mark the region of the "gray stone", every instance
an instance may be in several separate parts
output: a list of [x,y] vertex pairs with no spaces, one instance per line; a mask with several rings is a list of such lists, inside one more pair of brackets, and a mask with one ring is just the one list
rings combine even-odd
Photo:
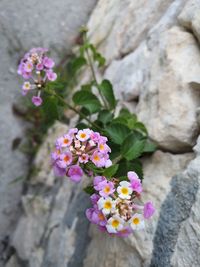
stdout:
[[178,18],[181,25],[188,29],[193,31],[194,34],[200,43],[200,2],[197,0],[188,0],[182,11]]
[[[180,155],[172,155],[169,153],[165,153],[158,151],[151,157],[143,160],[144,171],[143,194],[143,201],[151,200],[154,204],[156,208],[156,212],[153,218],[147,222],[145,231],[137,232],[123,240],[116,237],[111,237],[105,234],[100,233],[96,227],[91,227],[91,236],[92,240],[88,248],[87,256],[84,262],[84,267],[103,267],[114,266],[121,267],[119,266],[130,267],[149,266],[153,249],[154,241],[154,234],[157,230],[157,224],[159,221],[160,214],[162,213],[162,204],[170,190],[170,185],[171,177],[180,172],[182,172],[194,155],[191,153]],[[158,265],[162,267],[166,265]]]
[[[89,15],[97,0],[87,0],[83,1],[77,0],[40,1],[38,0],[28,1],[22,0],[10,1],[2,0],[0,3],[0,34],[1,38],[0,47],[1,56],[0,77],[0,104],[1,108],[0,119],[0,130],[1,134],[0,145],[1,149],[0,158],[0,171],[1,175],[0,184],[0,242],[4,243],[15,227],[16,221],[19,216],[20,210],[19,204],[22,191],[22,181],[10,186],[11,181],[20,176],[26,176],[28,168],[28,163],[27,156],[16,150],[12,152],[12,141],[16,138],[20,137],[24,139],[24,131],[25,125],[16,117],[12,114],[12,104],[18,100],[15,100],[21,97],[21,85],[22,79],[19,84],[16,72],[19,59],[25,52],[34,46],[47,46],[52,52],[53,57],[55,57],[57,64],[64,54],[68,54],[76,36],[77,36],[79,27],[86,22]],[[3,253],[0,246],[0,265]]]

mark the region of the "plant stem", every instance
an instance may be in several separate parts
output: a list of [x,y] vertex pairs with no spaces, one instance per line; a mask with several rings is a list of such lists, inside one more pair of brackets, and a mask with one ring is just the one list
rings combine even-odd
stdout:
[[[107,107],[107,103],[104,97],[101,92],[101,90],[98,83],[95,72],[92,60],[88,50],[88,48],[85,49],[89,65],[90,68],[92,73],[93,78],[95,82],[96,87],[98,90],[100,96],[102,100],[105,107],[105,108],[109,108]],[[86,35],[85,33],[83,37],[84,43],[87,43],[87,40]]]
[[113,164],[115,164],[119,162],[122,158],[122,155],[117,156],[113,161]]
[[51,92],[47,92],[51,95],[56,97],[64,104],[70,109],[76,113],[80,116],[84,118],[90,125],[100,130],[101,131],[103,130],[97,125],[89,119],[83,114],[78,110],[65,101],[64,99],[55,93]]

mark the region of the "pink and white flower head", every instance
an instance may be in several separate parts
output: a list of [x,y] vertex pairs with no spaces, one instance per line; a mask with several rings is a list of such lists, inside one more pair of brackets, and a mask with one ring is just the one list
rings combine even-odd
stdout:
[[43,103],[41,96],[40,96],[43,88],[45,87],[47,82],[50,81],[54,81],[57,79],[57,75],[53,70],[54,65],[55,65],[54,61],[50,58],[46,56],[46,54],[48,50],[46,48],[42,48],[38,47],[40,48],[34,48],[24,55],[24,57],[22,58],[18,67],[18,74],[22,76],[25,80],[29,80],[24,83],[22,89],[22,94],[25,95],[33,90],[37,91],[36,92],[36,95],[32,97],[32,101],[35,106],[39,106]]
[[[126,180],[121,181],[116,178],[112,178],[111,180],[107,180],[105,176],[96,176],[94,179],[93,184],[95,192],[91,197],[92,208],[88,209],[86,213],[88,219],[93,223],[98,225],[100,230],[106,231],[110,234],[115,235],[121,237],[126,237],[138,230],[144,229],[145,225],[145,220],[150,218],[156,210],[153,205],[150,201],[144,204],[141,203],[141,199],[136,191],[133,190],[131,182],[132,182],[140,178],[133,172],[128,172]],[[97,214],[101,214],[104,223],[100,224]],[[129,182],[127,181],[127,177],[131,181]]]
[[[71,178],[71,174],[70,167],[73,165],[78,166],[82,171],[84,170],[88,174],[90,170],[84,168],[85,163],[92,162],[98,167],[106,167],[106,163],[112,164],[112,162],[109,162],[109,155],[110,149],[108,146],[107,153],[102,154],[99,150],[99,142],[95,143],[90,136],[94,134],[93,130],[87,129],[79,130],[76,128],[71,129],[65,134],[57,139],[55,143],[55,151],[51,155],[52,161],[52,165],[55,166],[55,165],[59,168],[63,168],[63,173],[64,173]],[[76,181],[80,179],[72,179],[70,180]],[[94,143],[91,147],[91,142],[94,142]],[[101,140],[101,136],[99,133],[99,137]],[[57,172],[57,168],[55,168]],[[107,147],[106,143],[105,144]]]

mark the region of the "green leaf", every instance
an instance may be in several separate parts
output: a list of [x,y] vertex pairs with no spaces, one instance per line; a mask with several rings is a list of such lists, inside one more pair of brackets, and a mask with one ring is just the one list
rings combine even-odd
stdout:
[[142,122],[136,122],[133,126],[132,130],[133,129],[139,130],[139,132],[144,133],[142,134],[148,135],[148,132],[145,126]]
[[108,177],[106,178],[110,178],[114,176],[118,169],[119,165],[117,164],[115,164],[105,169],[104,173],[103,171],[103,176]]
[[106,128],[106,131],[110,137],[113,142],[117,144],[122,144],[125,139],[130,132],[129,128],[126,126],[122,124],[118,123],[114,123],[110,125],[109,124]]
[[50,124],[55,120],[59,118],[58,107],[58,101],[56,97],[52,96],[48,96],[44,98],[44,101],[42,107],[41,105],[45,118],[45,120]]
[[109,122],[113,119],[113,115],[110,111],[106,110],[103,110],[99,112],[98,116],[98,120],[102,122],[103,124],[107,124]]
[[126,159],[122,159],[124,160],[120,161],[118,170],[116,176],[119,177],[127,177],[127,173],[130,171],[133,171],[137,173],[138,177],[142,179],[143,177],[142,165],[139,159],[131,160],[133,161],[127,161]]
[[71,63],[71,64],[70,68],[73,75],[76,74],[77,71],[81,69],[81,67],[82,67],[87,64],[86,59],[83,57],[82,56],[75,58]]
[[86,108],[90,111],[91,115],[93,113],[95,113],[101,109],[101,104],[97,97],[91,92],[87,90],[81,90],[77,92],[76,92],[73,97],[73,100],[76,105],[78,105],[82,106]]
[[95,190],[93,186],[88,186],[83,189],[87,194],[91,195],[95,193]]
[[103,80],[101,84],[100,85],[100,89],[107,102],[109,105],[110,109],[114,109],[116,105],[116,100],[114,94],[112,85],[109,80]]
[[100,68],[101,66],[105,65],[106,60],[105,59],[99,52],[97,52],[96,48],[91,44],[90,43],[89,47],[92,52],[94,61],[97,61],[99,65]]
[[132,133],[126,138],[122,145],[122,153],[123,157],[124,157],[128,160],[132,160],[137,158],[140,157],[143,152],[143,151],[145,144],[146,140],[144,139],[140,139],[136,138],[136,136]]
[[145,146],[143,150],[143,152],[152,153],[155,151],[156,151],[157,147],[157,145],[153,143],[148,140],[147,140],[145,144]]

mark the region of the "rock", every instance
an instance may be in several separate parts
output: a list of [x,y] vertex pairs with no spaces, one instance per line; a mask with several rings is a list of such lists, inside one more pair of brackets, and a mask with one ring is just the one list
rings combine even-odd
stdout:
[[[199,169],[200,163],[200,136],[198,142],[194,149],[196,150],[197,156],[189,165],[186,171],[180,179],[186,178],[191,185],[192,190],[190,192],[191,196],[195,189],[197,191],[195,195],[197,197],[192,201],[194,202],[188,217],[183,222],[179,228],[178,236],[171,261],[171,266],[176,267],[184,267],[191,266],[196,267],[200,266],[200,255],[199,251],[200,237],[200,212],[199,208],[200,204],[200,167]],[[182,179],[182,186],[185,186]],[[182,206],[186,203],[181,202]]]
[[[162,35],[160,43],[158,47],[155,47],[154,53],[150,55],[147,63],[150,68],[148,72],[144,75],[146,79],[143,83],[143,87],[140,95],[138,107],[138,116],[147,126],[151,138],[157,142],[159,146],[169,151],[179,152],[189,150],[194,144],[199,129],[196,119],[196,111],[199,104],[199,91],[193,89],[191,85],[192,82],[198,81],[200,69],[200,52],[195,39],[190,33],[182,31],[179,27],[174,27]],[[187,67],[187,66],[190,66],[190,72]]]
[[[105,56],[109,64],[113,59],[117,59],[133,51],[142,41],[146,39],[148,31],[152,29],[165,15],[167,12],[167,25],[172,25],[176,19],[177,14],[183,6],[186,1],[182,0],[174,1],[170,0],[164,1],[159,0],[151,1],[138,1],[124,0],[126,1],[114,0],[108,1],[104,0],[100,0],[97,5],[88,23],[89,35],[91,40],[100,50]],[[103,20],[99,19],[103,16]],[[159,28],[163,30],[163,27]]]
[[48,132],[47,137],[37,154],[35,161],[35,169],[37,170],[31,179],[27,192],[22,198],[22,203],[24,212],[19,221],[12,240],[12,245],[15,249],[20,260],[28,263],[30,267],[57,266],[80,266],[83,260],[85,254],[86,246],[89,241],[88,232],[89,223],[84,214],[86,208],[89,204],[89,198],[82,190],[86,183],[86,179],[79,185],[74,184],[66,178],[61,179],[55,177],[50,166],[50,152],[57,137],[67,132],[68,127],[58,122]]
[[[11,185],[10,182],[19,177],[26,177],[28,170],[28,164],[27,155],[23,154],[18,150],[12,150],[12,143],[16,138],[24,140],[25,138],[24,128],[27,127],[12,113],[12,104],[17,101],[16,99],[21,98],[21,86],[22,80],[18,83],[17,66],[20,58],[26,51],[35,46],[45,46],[49,48],[58,65],[60,58],[69,53],[72,44],[78,33],[79,27],[86,22],[89,15],[97,0],[85,0],[84,2],[79,0],[59,0],[50,2],[46,0],[42,1],[35,0],[31,1],[24,1],[17,0],[12,3],[9,1],[4,0],[0,2],[0,32],[1,38],[0,47],[1,55],[0,78],[0,104],[1,108],[0,119],[0,130],[1,134],[0,145],[1,149],[0,158],[0,170],[1,174],[0,185],[0,256],[3,252],[1,249],[1,242],[3,245],[15,228],[17,219],[20,215],[21,210],[19,205],[22,191],[23,181]],[[1,256],[0,257],[0,266],[1,264]]]
[[181,25],[188,29],[193,31],[194,34],[200,43],[200,2],[197,0],[188,0],[182,11],[178,18]]
[[162,212],[162,204],[170,190],[170,185],[171,177],[184,170],[188,162],[192,159],[193,155],[192,153],[181,155],[172,155],[169,153],[165,153],[158,151],[150,158],[146,158],[143,163],[144,169],[144,181],[143,185],[144,191],[144,201],[152,200],[156,207],[156,213],[151,221],[148,222],[145,231],[137,232],[133,235],[123,240],[116,237],[111,238],[110,236],[100,233],[96,227],[91,227],[91,238],[92,240],[88,248],[87,256],[84,262],[84,267],[103,267],[114,266],[121,267],[119,266],[130,267],[149,266],[153,249],[153,244],[154,234],[156,230],[158,221],[159,221],[160,212]]
[[196,267],[200,265],[199,256],[199,213],[199,199],[198,194],[200,178],[199,166],[200,160],[199,151],[200,153],[200,138],[198,144],[195,148],[197,154],[195,159],[191,161],[186,170],[182,173],[174,177],[173,178],[171,184],[171,190],[163,203],[154,238],[154,247],[150,266],[165,266],[182,267],[192,266]]

